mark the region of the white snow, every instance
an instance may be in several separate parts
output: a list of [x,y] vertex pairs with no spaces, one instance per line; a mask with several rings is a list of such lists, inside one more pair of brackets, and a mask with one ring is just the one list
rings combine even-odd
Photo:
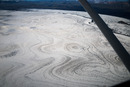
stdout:
[[[85,12],[72,11],[54,10],[42,10],[32,9],[27,11],[16,11],[0,10],[0,87],[99,87],[112,86],[128,80],[130,79],[130,74],[125,67],[121,61],[108,42],[98,28],[94,22],[90,22],[92,21],[89,15]],[[104,15],[100,15],[103,19],[108,25],[111,29],[115,30],[115,34],[129,53],[130,53],[130,36],[129,38],[130,32],[130,25],[121,24],[117,21],[123,21],[130,24],[130,20],[122,18],[112,16]]]

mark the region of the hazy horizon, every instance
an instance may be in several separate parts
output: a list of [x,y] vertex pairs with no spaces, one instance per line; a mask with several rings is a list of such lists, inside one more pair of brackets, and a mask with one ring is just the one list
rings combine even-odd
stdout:
[[[125,2],[129,2],[130,0],[87,0],[90,2],[120,2],[118,1]],[[1,1],[79,1],[77,0],[0,0]]]

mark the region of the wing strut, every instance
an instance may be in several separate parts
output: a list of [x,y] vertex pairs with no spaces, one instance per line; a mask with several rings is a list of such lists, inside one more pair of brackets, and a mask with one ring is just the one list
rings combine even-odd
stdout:
[[126,50],[122,45],[120,42],[113,33],[112,31],[106,24],[102,19],[97,13],[97,12],[94,11],[90,5],[87,0],[79,0],[79,1],[83,7],[88,13],[95,22],[101,31],[109,42],[113,48],[120,58],[130,73],[130,56],[128,52]]

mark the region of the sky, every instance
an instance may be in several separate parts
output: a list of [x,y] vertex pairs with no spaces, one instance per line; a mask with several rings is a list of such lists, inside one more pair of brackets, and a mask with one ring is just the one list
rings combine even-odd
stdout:
[[[62,0],[0,0],[0,1],[62,1]],[[101,2],[101,1],[128,1],[128,0],[88,0],[88,1],[93,1],[93,2]],[[77,0],[66,0],[66,1],[77,1]],[[65,1],[65,0],[64,1]]]
[[[130,4],[130,0],[87,0],[89,2],[95,3],[106,2],[104,3],[109,2],[120,2],[118,1],[124,2],[128,2],[129,1]],[[15,2],[24,1],[79,1],[77,0],[0,0],[1,1],[17,1]]]

